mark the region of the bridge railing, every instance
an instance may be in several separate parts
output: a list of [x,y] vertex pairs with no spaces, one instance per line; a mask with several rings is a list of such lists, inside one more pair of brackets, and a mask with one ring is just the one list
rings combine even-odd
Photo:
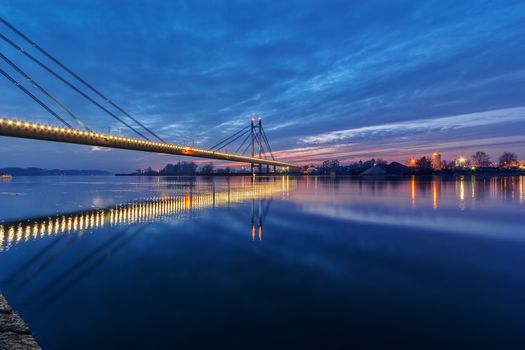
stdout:
[[0,118],[0,135],[12,137],[43,140],[76,144],[80,144],[112,148],[126,149],[149,152],[171,154],[232,161],[255,164],[273,165],[282,167],[286,170],[294,165],[289,163],[240,155],[236,154],[217,151],[213,151],[187,146],[152,141],[128,137],[62,127],[24,121],[7,118]]

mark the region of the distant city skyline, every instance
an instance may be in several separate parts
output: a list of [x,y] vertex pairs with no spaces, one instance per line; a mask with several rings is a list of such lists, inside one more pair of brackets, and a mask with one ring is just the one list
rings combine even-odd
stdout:
[[[380,158],[404,163],[411,158],[439,152],[442,158],[450,161],[462,155],[468,158],[477,151],[486,151],[494,161],[505,151],[515,152],[521,160],[525,157],[525,105],[522,98],[525,87],[525,3],[521,1],[480,2],[428,1],[364,2],[332,1],[246,2],[172,1],[147,3],[136,1],[118,2],[96,0],[88,2],[47,1],[45,6],[37,6],[37,1],[7,0],[0,4],[2,15],[169,142],[209,147],[248,123],[251,116],[262,115],[268,135],[279,159],[302,164],[317,164],[327,159],[338,159],[342,162]],[[145,153],[0,137],[0,168],[7,166],[127,171],[150,166],[157,168],[181,160],[192,160],[201,164],[209,161]],[[25,69],[95,130],[117,132],[120,127],[110,118],[43,73],[4,42],[0,42],[0,51]],[[1,77],[0,116],[50,123],[54,120],[39,106]],[[0,33],[15,38],[5,26],[0,25]],[[0,68],[12,72],[2,61]]]

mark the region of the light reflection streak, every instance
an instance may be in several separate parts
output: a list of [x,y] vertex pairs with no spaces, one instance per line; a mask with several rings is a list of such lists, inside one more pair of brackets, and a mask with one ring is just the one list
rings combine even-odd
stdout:
[[525,176],[520,176],[519,186],[518,191],[520,195],[520,204],[523,204],[525,193],[524,195],[525,189]]
[[459,198],[459,206],[461,210],[464,210],[465,208],[465,180],[464,176],[461,176],[459,179],[459,194],[458,192]]
[[470,182],[471,180],[471,192],[472,204],[475,205],[476,201],[476,177],[474,176],[472,176]]
[[[232,203],[240,203],[252,200],[267,198],[282,192],[283,199],[287,199],[291,182],[292,187],[296,187],[296,180],[283,177],[282,184],[276,181],[260,182],[250,182],[244,183],[240,186],[230,186],[224,191],[209,191],[189,192],[179,196],[163,197],[152,197],[139,202],[135,202],[117,205],[113,207],[60,215],[53,217],[45,217],[22,220],[0,224],[0,251],[8,251],[13,245],[50,236],[57,236],[85,230],[98,229],[107,226],[114,226],[158,221],[164,218],[184,218],[189,212],[202,209],[228,206]],[[262,236],[262,225],[258,223],[252,227],[252,237],[255,238],[256,228],[260,240]]]
[[438,187],[437,189],[438,184],[436,180],[435,179],[432,181],[433,199],[433,209],[437,209],[438,207]]
[[[480,203],[486,200],[485,196],[489,196],[494,200],[501,200],[508,202],[525,203],[525,176],[485,177],[479,176],[457,176],[452,183],[455,188],[453,192],[456,200],[456,204],[460,210],[464,210],[468,207],[474,208]],[[412,209],[416,209],[418,199],[429,200],[434,211],[443,205],[442,202],[447,206],[448,198],[448,189],[451,182],[445,179],[439,177],[435,177],[430,181],[419,181],[416,177],[412,176],[407,178],[406,185],[407,192],[405,197],[410,201]],[[375,186],[368,186],[367,191],[362,192],[361,183],[359,185],[360,195],[370,197],[374,195]],[[427,201],[420,201],[420,207]]]
[[412,176],[411,179],[411,200],[412,208],[415,208],[416,200],[416,187],[415,176]]

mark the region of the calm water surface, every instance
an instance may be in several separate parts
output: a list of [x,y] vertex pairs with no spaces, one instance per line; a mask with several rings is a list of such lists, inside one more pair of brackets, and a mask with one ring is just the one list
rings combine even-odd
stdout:
[[525,177],[379,180],[309,177],[243,178],[158,178],[71,177],[19,178],[0,183],[0,290],[31,326],[35,337],[44,349],[333,349],[481,349],[523,349],[525,345]]

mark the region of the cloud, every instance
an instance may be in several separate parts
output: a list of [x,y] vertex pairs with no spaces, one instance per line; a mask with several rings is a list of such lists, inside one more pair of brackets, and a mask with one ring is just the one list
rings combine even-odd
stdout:
[[518,107],[504,109],[472,113],[453,116],[419,119],[401,122],[389,123],[323,133],[305,137],[299,141],[306,144],[322,144],[338,142],[355,138],[390,138],[396,136],[411,135],[437,131],[445,131],[455,129],[476,127],[495,124],[503,124],[515,122],[525,122],[525,107]]
[[111,148],[96,146],[90,146],[90,150],[93,152],[107,152],[112,150]]
[[[479,6],[457,1],[393,2],[313,2],[297,1],[203,2],[199,1],[146,3],[134,0],[125,2],[96,0],[84,3],[48,0],[45,7],[34,6],[32,0],[5,0],[0,3],[0,13],[81,76],[167,141],[210,147],[248,123],[251,114],[262,114],[273,150],[283,150],[282,156],[311,159],[306,150],[290,151],[299,148],[316,146],[308,152],[319,158],[337,154],[342,157],[370,155],[402,145],[405,152],[466,140],[472,141],[516,136],[525,132],[525,124],[509,111],[522,108],[525,86],[523,58],[525,54],[525,3],[517,1],[492,2]],[[0,50],[24,69],[94,130],[131,134],[98,109],[50,78],[16,52],[0,42]],[[104,162],[67,154],[51,158],[29,142],[0,140],[0,158],[7,164],[21,161],[11,150],[18,147],[28,152],[40,152],[29,165],[61,167],[64,162],[76,166],[107,164],[107,170],[122,171],[143,167],[150,160],[158,168],[158,158],[133,152],[119,153],[120,164],[98,155]],[[54,123],[53,117],[6,81],[0,79],[0,113],[22,119]],[[522,144],[515,143],[516,153],[524,149]]]
[[337,159],[341,161],[349,161],[364,160],[372,158],[383,158],[392,161],[399,161],[403,162],[415,156],[419,156],[428,155],[433,152],[438,151],[449,160],[453,159],[460,154],[467,155],[481,149],[484,150],[491,150],[494,157],[498,155],[496,152],[501,152],[507,150],[523,149],[525,145],[525,136],[501,136],[503,137],[481,138],[454,140],[449,140],[425,141],[420,139],[391,142],[387,141],[372,144],[342,143],[335,145],[327,145],[293,148],[278,151],[274,153],[276,158],[289,161],[301,165],[316,163],[329,159]]

